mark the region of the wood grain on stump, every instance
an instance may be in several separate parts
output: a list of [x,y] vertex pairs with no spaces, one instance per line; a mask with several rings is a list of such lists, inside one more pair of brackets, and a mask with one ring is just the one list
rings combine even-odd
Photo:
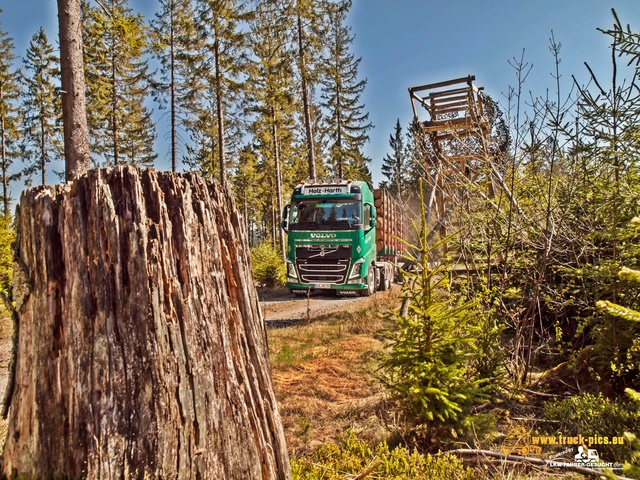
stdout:
[[3,468],[7,477],[64,478],[142,478],[261,479],[290,477],[286,447],[272,387],[265,330],[252,280],[247,239],[228,190],[192,174],[174,174],[120,167],[92,171],[69,185],[28,189],[22,196],[16,220],[17,242],[14,295],[18,317],[17,353]]

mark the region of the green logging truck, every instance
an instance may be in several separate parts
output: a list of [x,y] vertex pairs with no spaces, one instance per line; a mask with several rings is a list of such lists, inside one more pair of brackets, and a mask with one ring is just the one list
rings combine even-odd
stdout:
[[309,180],[294,187],[290,203],[283,211],[282,227],[288,234],[286,253],[287,276],[286,285],[296,296],[302,296],[311,291],[332,290],[341,295],[371,295],[377,290],[385,290],[389,288],[397,270],[398,259],[403,254],[404,222],[400,207],[386,190],[374,190],[366,181],[334,180],[321,181]]

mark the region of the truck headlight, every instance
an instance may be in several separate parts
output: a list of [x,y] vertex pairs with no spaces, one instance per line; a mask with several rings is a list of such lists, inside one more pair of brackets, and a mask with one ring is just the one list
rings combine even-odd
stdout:
[[291,262],[287,260],[286,262],[287,270],[287,277],[290,278],[297,280],[298,278],[295,268],[294,264]]
[[362,266],[364,262],[364,259],[360,259],[354,263],[351,272],[349,279],[358,278],[362,275],[361,274]]

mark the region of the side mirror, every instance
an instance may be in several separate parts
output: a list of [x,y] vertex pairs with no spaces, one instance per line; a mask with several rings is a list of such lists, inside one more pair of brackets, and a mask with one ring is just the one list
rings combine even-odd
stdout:
[[282,215],[281,228],[286,232],[288,232],[288,223],[289,205],[286,205],[283,210]]
[[376,219],[375,217],[371,217],[370,222],[370,226],[373,228],[375,228],[376,224]]

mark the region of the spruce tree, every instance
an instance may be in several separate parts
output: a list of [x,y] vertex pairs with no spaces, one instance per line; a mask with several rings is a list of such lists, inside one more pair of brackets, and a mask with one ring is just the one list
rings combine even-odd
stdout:
[[488,379],[476,368],[476,364],[485,354],[478,346],[482,331],[482,325],[475,304],[462,298],[456,299],[449,295],[447,286],[448,278],[442,265],[433,268],[429,260],[431,250],[439,246],[429,247],[427,238],[428,233],[421,179],[419,191],[421,208],[420,226],[416,230],[418,242],[410,247],[416,254],[408,257],[415,267],[410,271],[403,271],[403,297],[408,306],[405,312],[388,311],[386,317],[393,322],[392,328],[387,332],[388,348],[380,364],[381,380],[400,401],[418,425],[425,425],[428,436],[450,433],[466,417],[470,415],[473,403],[487,398],[485,385]]
[[259,224],[259,212],[262,210],[261,205],[264,201],[265,197],[262,192],[258,170],[258,156],[252,145],[246,145],[239,152],[231,181],[235,199],[239,209],[242,213],[251,246],[253,246],[253,225]]
[[367,133],[372,127],[360,98],[367,82],[358,78],[358,69],[361,58],[356,59],[349,49],[354,39],[346,22],[346,17],[351,5],[351,0],[344,0],[339,4],[330,6],[328,10],[328,28],[326,38],[328,53],[325,65],[325,74],[322,81],[323,107],[328,111],[327,128],[330,140],[329,159],[333,174],[340,178],[350,177],[371,180],[367,166],[370,160],[364,156],[363,146],[369,139]]
[[42,185],[46,185],[46,171],[48,163],[54,158],[61,157],[62,150],[60,121],[61,113],[61,107],[59,91],[56,87],[56,79],[59,74],[59,59],[55,56],[53,48],[50,44],[42,26],[37,33],[33,36],[23,61],[23,71],[20,77],[24,93],[22,98],[21,109],[23,141],[22,147],[24,158],[27,164],[24,170],[29,185],[33,174],[40,172]]
[[394,134],[390,134],[389,144],[393,153],[385,155],[382,161],[381,171],[385,178],[381,185],[389,190],[393,195],[400,195],[408,185],[408,161],[405,148],[404,137],[399,119],[398,118],[395,128]]
[[[197,0],[198,29],[201,34],[200,40],[204,59],[197,73],[208,87],[202,94],[208,100],[203,104],[207,107],[198,112],[198,118],[192,126],[195,140],[199,137],[209,140],[202,144],[203,151],[197,156],[212,163],[218,163],[218,172],[222,183],[226,183],[228,166],[227,152],[236,145],[228,145],[228,139],[235,137],[233,130],[229,129],[230,117],[244,82],[242,75],[246,66],[245,58],[246,40],[245,23],[250,17],[243,0]],[[213,165],[200,167],[202,171],[215,171]],[[215,127],[215,150],[212,135]],[[203,155],[206,151],[210,151],[208,155]]]
[[102,8],[90,9],[87,17],[85,39],[85,65],[87,80],[87,109],[93,151],[105,164],[127,164],[150,166],[157,156],[152,149],[155,138],[155,129],[149,109],[145,105],[149,88],[148,64],[144,57],[148,43],[147,32],[142,17],[129,9],[127,0],[104,0]]
[[319,64],[323,47],[322,43],[325,14],[322,3],[312,0],[294,0],[293,9],[291,9],[289,15],[297,45],[296,59],[299,81],[299,89],[302,108],[301,115],[305,133],[306,148],[308,165],[308,176],[313,179],[318,176],[318,163],[315,141],[316,132],[314,114],[315,110],[314,97],[315,88],[318,84]]
[[156,17],[151,23],[153,33],[152,52],[155,58],[159,60],[160,66],[157,79],[154,83],[155,96],[161,108],[168,108],[170,119],[171,157],[172,172],[177,170],[177,164],[179,137],[179,131],[184,129],[184,122],[190,117],[190,113],[194,110],[198,92],[202,90],[202,83],[199,75],[194,75],[194,71],[199,60],[197,51],[198,37],[196,28],[195,13],[192,4],[192,0],[160,0],[160,11],[156,13]]
[[14,71],[13,63],[15,59],[13,40],[7,33],[0,29],[0,145],[2,184],[3,215],[8,218],[9,212],[9,182],[13,178],[10,172],[13,162],[17,155],[17,143],[19,132],[19,115],[17,102],[20,95],[19,75]]
[[[258,2],[254,19],[251,25],[251,46],[255,60],[251,68],[249,84],[253,93],[249,107],[253,114],[252,131],[256,139],[256,145],[264,166],[264,171],[272,173],[274,189],[266,195],[275,200],[271,203],[275,208],[275,215],[278,219],[284,206],[283,195],[283,185],[289,185],[287,172],[291,170],[291,163],[287,164],[284,159],[296,158],[292,151],[295,109],[294,100],[294,80],[291,66],[292,52],[287,46],[291,37],[287,27],[286,18],[280,5],[267,1]],[[278,236],[281,253],[284,252],[284,232],[278,228]]]
[[216,118],[212,112],[216,112],[216,105],[209,89],[202,92],[200,101],[194,112],[194,116],[187,121],[188,129],[190,133],[190,142],[186,146],[186,154],[183,158],[183,161],[190,171],[196,171],[201,175],[210,178],[221,178],[220,168],[218,143],[219,141],[218,126]]
[[408,129],[405,137],[406,165],[405,188],[409,188],[409,195],[417,193],[418,178],[424,178],[426,174],[426,170],[427,158],[435,155],[432,144],[427,139],[421,128],[418,120],[414,119],[411,123]]
[[[584,284],[584,275],[590,273],[586,294],[597,300],[607,300],[615,304],[628,298],[631,309],[638,306],[638,292],[618,277],[617,272],[624,263],[636,267],[639,249],[637,234],[628,232],[627,225],[640,208],[639,163],[637,154],[640,144],[638,137],[638,124],[640,120],[640,98],[636,86],[640,81],[640,68],[632,73],[630,78],[622,80],[623,70],[618,68],[621,49],[626,55],[625,62],[638,64],[640,60],[640,40],[622,26],[614,11],[614,27],[604,32],[611,41],[611,69],[610,84],[606,84],[589,69],[591,80],[589,87],[579,87],[578,111],[581,121],[578,133],[585,155],[584,182],[570,199],[589,199],[571,208],[582,207],[574,212],[584,226],[583,236],[591,241],[583,247],[584,263],[574,270],[576,281]],[[615,316],[605,316],[594,314],[589,323],[594,341],[594,352],[591,356],[591,364],[602,378],[610,381],[614,388],[624,387],[629,378],[625,369],[631,357],[637,358],[635,341],[638,331]]]

